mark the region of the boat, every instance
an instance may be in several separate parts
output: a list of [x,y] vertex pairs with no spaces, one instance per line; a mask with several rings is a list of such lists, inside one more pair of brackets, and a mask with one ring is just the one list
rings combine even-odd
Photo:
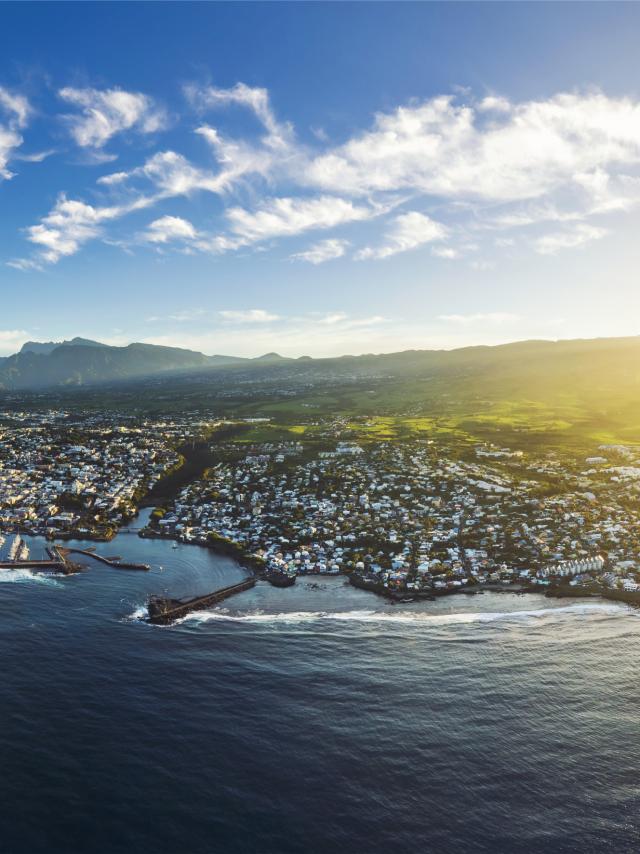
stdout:
[[178,548],[178,544],[174,542],[172,545],[172,549],[176,549]]

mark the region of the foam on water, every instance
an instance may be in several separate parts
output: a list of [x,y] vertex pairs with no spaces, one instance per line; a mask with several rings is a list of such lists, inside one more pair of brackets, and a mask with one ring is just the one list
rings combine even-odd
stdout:
[[135,608],[135,610],[124,619],[128,622],[134,621],[145,622],[149,615],[147,604],[143,604]]
[[59,582],[55,579],[63,577],[60,573],[53,573],[33,572],[27,569],[5,569],[0,571],[0,583],[35,583],[46,584],[54,586],[60,586]]
[[446,626],[459,624],[492,623],[499,621],[535,621],[552,618],[569,618],[593,616],[607,617],[623,613],[634,613],[624,605],[608,603],[577,603],[554,608],[501,612],[463,612],[439,614],[411,611],[379,611],[359,609],[355,610],[330,612],[326,611],[309,611],[266,613],[259,610],[243,613],[235,613],[223,608],[193,612],[176,622],[182,623],[189,622],[202,623],[217,620],[246,623],[269,624],[299,624],[324,621],[341,621],[346,622],[415,625],[425,627]]

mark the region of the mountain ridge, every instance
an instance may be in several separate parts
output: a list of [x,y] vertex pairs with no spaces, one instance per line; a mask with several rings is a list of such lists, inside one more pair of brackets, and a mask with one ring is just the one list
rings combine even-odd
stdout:
[[232,377],[241,373],[243,377],[304,378],[310,382],[339,380],[346,378],[372,379],[388,378],[413,379],[448,378],[455,383],[477,377],[486,386],[502,382],[508,385],[562,382],[581,382],[579,372],[590,371],[601,383],[609,375],[618,382],[626,377],[633,385],[640,380],[640,336],[612,338],[541,340],[526,340],[497,345],[478,345],[446,350],[409,350],[387,353],[318,358],[305,357],[289,358],[272,352],[256,358],[204,354],[195,350],[138,342],[118,347],[80,338],[59,342],[26,342],[18,353],[0,359],[0,391],[13,391],[100,385],[106,383],[150,378],[177,377],[187,373],[213,377],[219,369]]

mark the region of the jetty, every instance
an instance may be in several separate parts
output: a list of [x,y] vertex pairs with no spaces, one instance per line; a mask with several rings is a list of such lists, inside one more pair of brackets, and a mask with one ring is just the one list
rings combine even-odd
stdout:
[[239,583],[223,588],[211,593],[187,599],[178,599],[155,595],[151,596],[148,601],[148,616],[147,621],[154,624],[169,624],[181,618],[194,611],[205,609],[216,604],[233,595],[251,589],[256,583],[256,577],[250,577]]
[[68,554],[72,553],[84,555],[109,566],[114,568],[130,570],[149,571],[151,567],[149,564],[129,562],[123,561],[118,558],[109,558],[99,555],[92,549],[83,549],[71,548],[64,551]]
[[52,572],[66,574],[72,574],[80,571],[81,567],[67,559],[68,551],[60,549],[56,546],[46,548],[48,559],[36,560],[9,560],[0,562],[0,570],[6,570],[27,569],[33,571]]

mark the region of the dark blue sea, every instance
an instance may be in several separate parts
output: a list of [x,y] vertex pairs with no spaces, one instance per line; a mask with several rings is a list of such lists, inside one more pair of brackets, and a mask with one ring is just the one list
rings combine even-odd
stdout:
[[134,533],[122,533],[111,544],[98,544],[99,553],[152,563],[149,574],[115,570],[89,560],[87,572],[67,578],[43,578],[24,573],[1,573],[0,582],[0,849],[3,854],[368,854],[420,852],[637,852],[640,848],[640,615],[624,605],[489,593],[419,604],[393,605],[335,579],[303,580],[285,591],[260,583],[252,590],[170,627],[151,627],[140,619],[149,592],[198,593],[231,583],[245,574],[235,563],[198,547],[139,539]]

